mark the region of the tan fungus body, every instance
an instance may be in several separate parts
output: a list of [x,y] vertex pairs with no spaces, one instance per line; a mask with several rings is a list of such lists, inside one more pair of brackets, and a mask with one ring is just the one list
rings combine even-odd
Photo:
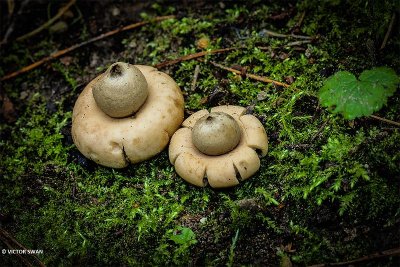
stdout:
[[181,128],[172,136],[169,148],[169,157],[170,161],[175,167],[176,172],[184,179],[188,182],[198,186],[204,187],[208,184],[212,187],[216,188],[229,187],[239,184],[239,180],[245,180],[252,176],[260,167],[260,161],[259,156],[266,156],[268,149],[268,139],[264,128],[260,121],[254,116],[245,114],[245,108],[237,106],[228,105],[211,108],[211,113],[216,112],[221,112],[226,113],[234,118],[238,124],[242,132],[240,142],[232,151],[218,156],[206,155],[197,149],[192,140],[192,130],[198,120],[210,113],[206,110],[201,110],[188,117],[182,124],[183,128]]
[[124,118],[113,118],[104,113],[98,106],[95,101],[92,92],[94,84],[100,79],[101,74],[87,85],[80,95],[75,104],[73,112],[72,125],[72,136],[75,144],[81,153],[88,158],[102,165],[110,167],[119,168],[125,167],[130,163],[136,163],[150,158],[162,151],[168,143],[170,138],[183,121],[184,100],[181,92],[178,86],[171,77],[150,66],[135,65],[143,74],[146,79],[148,86],[148,95],[144,103],[136,113],[132,116]]

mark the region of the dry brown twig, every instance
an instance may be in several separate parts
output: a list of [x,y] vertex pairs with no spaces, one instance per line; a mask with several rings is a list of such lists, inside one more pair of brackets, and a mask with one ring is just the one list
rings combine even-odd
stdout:
[[391,20],[389,24],[388,29],[386,33],[383,41],[381,45],[380,50],[384,49],[387,43],[389,37],[393,28],[394,23],[396,15],[396,13],[392,13],[394,14],[392,15]]
[[304,40],[300,41],[295,41],[287,43],[285,46],[300,46],[300,45],[312,43],[312,40]]
[[15,77],[23,73],[27,72],[36,68],[42,65],[47,62],[60,57],[66,54],[79,48],[97,41],[111,36],[116,34],[122,32],[140,27],[149,24],[153,22],[158,22],[163,20],[170,19],[176,17],[173,15],[168,16],[164,16],[156,17],[149,21],[145,21],[132,24],[108,32],[92,38],[88,40],[65,49],[56,52],[32,64],[21,69],[6,75],[0,78],[0,81],[4,81]]
[[[291,86],[288,84],[277,81],[264,77],[252,74],[246,73],[244,73],[245,76],[252,79],[263,82],[268,83],[272,83],[279,86],[286,87],[284,88]],[[212,61],[210,61],[211,64],[219,68],[232,72],[236,74],[242,75],[243,74],[241,71],[231,68],[227,67]]]
[[400,254],[400,248],[393,248],[395,249],[390,249],[385,251],[379,252],[374,253],[370,255],[364,256],[360,258],[353,260],[342,262],[317,264],[309,266],[307,267],[316,267],[335,266],[349,266],[363,262],[380,258],[384,257],[395,256],[399,256]]
[[310,143],[312,143],[321,133],[326,126],[329,121],[330,121],[330,117],[329,116],[327,120],[325,120],[325,121],[319,129],[316,134],[314,134],[310,140]]
[[27,39],[37,34],[45,29],[49,27],[65,13],[71,6],[75,4],[76,0],[70,0],[65,6],[61,8],[55,16],[50,19],[45,23],[39,27],[32,31],[17,38],[16,37],[16,41],[22,41]]
[[262,33],[273,37],[283,38],[287,38],[291,37],[297,39],[311,40],[316,39],[313,37],[301,35],[291,34],[284,34],[273,32],[274,31],[264,29],[263,31],[262,29]]
[[369,117],[379,120],[383,122],[389,123],[390,124],[395,125],[399,127],[400,127],[400,123],[398,122],[393,121],[388,119],[382,118],[378,116],[374,115],[370,115]]
[[300,16],[300,18],[298,22],[296,23],[295,27],[300,28],[304,20],[306,13],[306,11],[303,11]]
[[7,0],[8,15],[12,15],[14,12],[15,6],[15,4],[14,0]]
[[155,65],[153,66],[156,68],[161,68],[166,66],[173,65],[180,62],[189,60],[194,59],[208,55],[222,53],[233,50],[238,49],[233,47],[231,48],[226,48],[211,50],[204,51],[192,54],[191,54],[175,59],[162,62]]

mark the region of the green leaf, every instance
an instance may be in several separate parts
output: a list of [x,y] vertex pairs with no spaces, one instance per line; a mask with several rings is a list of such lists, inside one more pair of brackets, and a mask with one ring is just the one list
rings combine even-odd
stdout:
[[193,244],[197,242],[195,236],[195,234],[190,228],[179,226],[175,232],[169,237],[170,239],[171,240],[177,244],[183,245],[184,244]]
[[377,67],[370,70],[366,70],[360,75],[359,79],[362,81],[373,83],[380,84],[385,87],[385,89],[392,95],[396,90],[396,86],[400,83],[400,79],[397,75],[393,69],[385,67]]
[[340,71],[327,79],[324,85],[320,90],[319,95],[320,102],[322,106],[331,108],[332,113],[340,113],[347,119],[352,119],[364,116],[368,116],[379,110],[387,102],[387,98],[391,96],[395,92],[400,80],[396,73],[392,69],[385,67],[378,67],[370,70],[366,70],[360,75],[359,80],[351,73],[347,71]]

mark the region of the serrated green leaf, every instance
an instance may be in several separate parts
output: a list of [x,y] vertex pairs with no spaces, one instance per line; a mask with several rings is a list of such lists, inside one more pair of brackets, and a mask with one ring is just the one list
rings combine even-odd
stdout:
[[373,69],[364,71],[360,76],[359,80],[351,73],[347,71],[340,71],[327,79],[324,85],[320,90],[319,95],[320,102],[322,106],[331,108],[332,113],[340,113],[347,119],[352,119],[364,116],[368,116],[381,108],[386,102],[388,97],[390,97],[395,91],[400,81],[400,79],[392,69],[385,67],[378,67]]

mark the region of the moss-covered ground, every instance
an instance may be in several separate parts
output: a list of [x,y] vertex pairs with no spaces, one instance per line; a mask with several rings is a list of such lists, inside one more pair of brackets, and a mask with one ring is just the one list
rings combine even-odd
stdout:
[[[10,20],[6,1],[1,1],[2,36],[13,25],[10,41],[1,47],[0,77],[30,64],[57,50],[65,48],[121,26],[163,15],[175,14],[176,18],[150,24],[88,45],[31,71],[1,83],[2,114],[0,121],[0,227],[26,248],[44,250],[37,257],[47,266],[134,266],[138,265],[251,266],[298,266],[346,261],[399,247],[400,223],[400,128],[367,116],[350,121],[319,106],[318,93],[325,79],[339,70],[347,70],[356,74],[376,66],[388,66],[400,73],[399,5],[392,1],[303,1],[156,1],[151,4],[119,1],[78,1],[62,19],[67,28],[46,30],[22,42],[11,41],[18,36],[37,28],[57,12],[61,5],[59,1],[32,1],[19,13],[20,2],[15,0],[16,10]],[[231,189],[219,190],[195,187],[182,180],[169,162],[166,150],[150,160],[122,169],[112,169],[100,166],[84,158],[73,144],[70,132],[73,105],[80,92],[88,82],[115,61],[152,65],[201,51],[234,46],[238,49],[160,68],[174,78],[185,96],[185,117],[198,110],[224,104],[242,105],[262,122],[269,136],[269,152],[261,161],[261,168],[252,178]],[[256,81],[216,67],[210,61],[290,84],[288,88]],[[376,115],[394,121],[400,121],[400,89]],[[361,266],[399,266],[399,257],[392,256],[363,262]],[[24,263],[16,254],[0,254],[0,266],[18,266]],[[277,33],[304,35],[315,37],[311,42],[292,43],[303,39],[274,37],[267,34],[266,29]],[[384,48],[380,49],[393,14],[398,15]],[[16,245],[2,235],[0,249]],[[196,65],[200,70],[196,85],[192,86]],[[34,265],[38,264],[31,256],[21,255]]]

